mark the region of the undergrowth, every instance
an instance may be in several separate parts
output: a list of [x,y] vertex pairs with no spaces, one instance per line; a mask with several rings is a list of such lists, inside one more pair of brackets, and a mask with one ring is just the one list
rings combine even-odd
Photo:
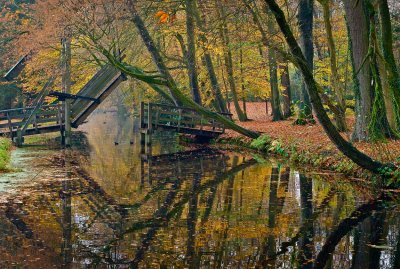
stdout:
[[10,159],[10,152],[12,144],[10,140],[5,138],[0,138],[0,171],[4,171],[8,170],[8,166]]
[[303,164],[320,169],[324,169],[344,174],[350,176],[354,176],[366,178],[370,178],[372,175],[358,168],[354,163],[343,156],[333,156],[332,152],[328,150],[325,152],[313,152],[306,150],[300,150],[294,144],[286,145],[280,140],[274,139],[265,134],[254,140],[249,140],[243,137],[227,138],[221,138],[216,141],[217,144],[226,144],[236,146],[240,148],[244,148],[255,151],[264,155],[270,154],[290,159],[288,160],[295,164]]

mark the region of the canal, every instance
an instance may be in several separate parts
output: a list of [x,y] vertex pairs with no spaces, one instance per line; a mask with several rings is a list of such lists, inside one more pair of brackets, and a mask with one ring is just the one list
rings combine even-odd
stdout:
[[80,130],[73,150],[63,150],[37,142],[14,151],[12,163],[16,171],[0,176],[0,268],[400,268],[400,203],[394,193],[380,193],[345,182],[341,176],[329,173],[299,173],[297,169],[274,159],[265,159],[252,155],[212,149],[189,149],[179,146],[177,136],[165,133],[155,134],[151,157],[141,153],[137,122],[124,110],[97,110]]

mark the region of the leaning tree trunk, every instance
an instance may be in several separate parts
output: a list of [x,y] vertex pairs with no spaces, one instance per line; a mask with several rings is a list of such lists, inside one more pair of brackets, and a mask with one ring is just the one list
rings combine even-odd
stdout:
[[[131,19],[134,24],[138,30],[141,37],[146,47],[153,59],[153,60],[157,67],[160,74],[164,76],[167,81],[169,85],[167,85],[169,89],[178,88],[168,69],[164,62],[162,57],[157,47],[156,46],[154,41],[150,35],[142,19],[139,15],[136,9],[134,0],[127,0],[128,7],[132,15]],[[181,103],[175,95],[173,91],[169,90],[170,94],[173,100],[175,105],[181,105]]]
[[[242,2],[247,9],[252,15],[253,21],[256,25],[261,35],[261,41],[268,51],[268,57],[269,71],[271,91],[271,103],[273,120],[276,121],[283,119],[282,113],[280,107],[279,89],[278,85],[277,66],[276,53],[274,48],[270,45],[270,41],[265,30],[262,25],[259,15],[247,0],[242,0]],[[263,10],[267,16],[268,20],[267,25],[270,36],[272,36],[275,31],[273,23],[271,19],[271,15],[266,5]],[[264,57],[260,46],[259,51],[261,57]],[[268,107],[266,103],[266,111]],[[267,113],[268,116],[268,110]]]
[[211,84],[216,101],[218,108],[219,112],[228,112],[227,106],[222,93],[213,64],[211,55],[207,47],[207,39],[205,34],[206,32],[206,22],[205,18],[200,16],[199,11],[196,5],[194,5],[194,13],[197,27],[200,29],[199,38],[202,45],[202,49],[204,53],[203,58],[204,63],[206,67]]
[[[236,124],[225,116],[211,111],[201,106],[185,95],[180,91],[176,83],[166,67],[166,66],[158,50],[154,44],[154,42],[136,9],[134,0],[127,0],[128,6],[132,15],[132,21],[139,30],[141,37],[158,68],[160,73],[163,77],[163,80],[156,79],[141,72],[138,72],[139,68],[123,63],[118,60],[105,49],[101,47],[101,52],[106,56],[111,64],[127,75],[145,82],[151,85],[158,83],[160,85],[167,87],[177,104],[187,106],[194,109],[196,111],[207,118],[211,118],[223,124],[226,127],[251,138],[256,138],[260,136],[260,134],[242,127]],[[160,87],[155,87],[159,91],[163,91]]]
[[336,126],[340,132],[347,131],[347,127],[346,120],[345,116],[346,108],[344,89],[339,77],[337,65],[336,48],[334,40],[332,31],[332,27],[330,19],[330,11],[329,6],[330,0],[319,0],[323,8],[323,16],[326,32],[330,57],[331,82],[331,86],[336,96],[337,106],[337,111],[340,113],[334,113],[335,120]]
[[197,103],[201,105],[201,99],[198,81],[198,78],[196,66],[196,52],[194,26],[194,18],[195,0],[186,0],[186,18],[187,40],[187,62],[189,75],[189,79],[192,96],[193,100]]
[[268,5],[273,13],[278,24],[293,55],[296,60],[295,63],[302,73],[306,84],[307,84],[307,89],[313,108],[320,123],[331,140],[342,153],[363,168],[367,169],[378,174],[385,165],[371,158],[358,150],[350,143],[343,138],[332,123],[325,110],[318,92],[320,87],[315,80],[312,72],[308,65],[305,57],[292,32],[283,12],[274,0],[264,0]]
[[232,57],[232,51],[229,45],[230,41],[229,38],[229,34],[226,22],[226,16],[224,8],[221,4],[219,0],[216,0],[217,9],[219,14],[219,17],[221,21],[220,35],[223,42],[224,52],[225,67],[227,72],[228,80],[233,101],[238,118],[241,121],[246,121],[247,119],[245,115],[240,107],[237,94],[235,81],[234,76]]
[[[300,37],[300,46],[303,53],[309,69],[313,71],[313,57],[314,53],[313,46],[313,0],[300,0],[299,2],[298,21]],[[301,110],[299,120],[312,118],[312,109],[306,83],[303,81],[301,93],[301,97],[300,108]]]

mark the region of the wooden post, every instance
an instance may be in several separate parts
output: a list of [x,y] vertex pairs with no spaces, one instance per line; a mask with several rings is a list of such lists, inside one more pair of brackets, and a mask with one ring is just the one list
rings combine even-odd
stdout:
[[[62,38],[62,63],[63,69],[62,84],[62,88],[64,93],[70,93],[71,85],[71,40],[67,33],[66,36]],[[64,131],[65,141],[64,145],[67,147],[71,146],[71,100],[67,98],[64,102],[64,114],[65,118],[64,123]]]
[[33,125],[37,133],[39,133],[38,126],[38,122],[37,121],[38,117],[36,113],[34,116]]
[[140,129],[143,129],[144,127],[144,115],[145,117],[144,110],[144,102],[141,102],[140,105]]
[[62,105],[60,104],[58,104],[58,123],[60,127],[61,144],[64,145],[65,143],[64,129],[63,122],[63,116]]
[[7,117],[9,128],[11,141],[13,138],[13,130],[11,118],[8,112],[7,113]]
[[147,139],[146,144],[149,145],[151,144],[151,140],[152,130],[153,132],[152,127],[152,104],[150,103],[148,103],[148,119],[147,126],[148,124],[147,133]]
[[182,109],[178,109],[179,112],[178,115],[179,113],[178,118],[177,128],[178,132],[179,132],[181,125],[182,113]]
[[21,129],[18,129],[17,132],[17,137],[14,138],[14,142],[18,148],[19,147],[22,146],[23,142],[23,138]]

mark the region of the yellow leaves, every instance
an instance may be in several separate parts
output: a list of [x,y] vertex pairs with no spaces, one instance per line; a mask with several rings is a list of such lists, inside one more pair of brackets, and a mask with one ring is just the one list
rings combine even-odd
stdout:
[[169,21],[168,20],[170,17],[170,15],[163,11],[159,11],[154,15],[159,18],[159,22],[161,23],[165,23]]

